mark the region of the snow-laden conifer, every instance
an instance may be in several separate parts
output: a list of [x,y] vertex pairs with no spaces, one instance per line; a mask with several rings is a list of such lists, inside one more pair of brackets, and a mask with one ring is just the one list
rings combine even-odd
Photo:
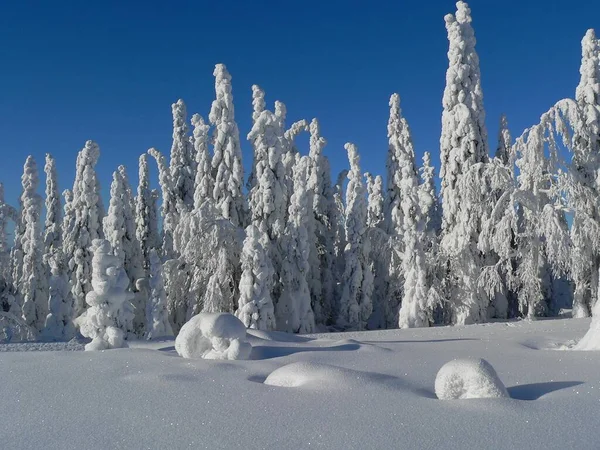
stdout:
[[63,231],[63,246],[65,255],[69,258],[68,265],[70,273],[71,288],[74,299],[74,315],[80,315],[86,307],[85,296],[91,289],[91,279],[92,273],[91,262],[93,256],[90,249],[93,240],[102,236],[102,228],[101,223],[103,211],[99,188],[99,182],[96,175],[95,168],[100,153],[98,145],[92,141],[87,141],[84,148],[78,153],[75,179],[72,191],[72,200],[70,204],[70,215],[64,217],[70,221]]
[[150,187],[150,181],[148,163],[148,155],[144,153],[139,158],[139,179],[137,191],[137,195],[135,198],[135,212],[136,234],[137,241],[139,242],[143,267],[147,274],[150,267],[150,251],[160,248],[160,240],[158,228],[158,219],[156,215],[156,203],[155,194]]
[[595,35],[594,30],[589,29],[582,41],[582,58],[580,70],[580,81],[576,91],[576,100],[582,112],[582,118],[587,128],[587,133],[580,133],[576,136],[570,173],[572,186],[570,198],[574,214],[571,230],[571,237],[573,244],[572,276],[575,283],[575,290],[573,304],[573,317],[588,317],[598,296],[600,253],[591,243],[590,234],[596,234],[600,224],[600,206],[598,200],[600,193],[597,176],[600,165],[600,44]]
[[133,295],[129,289],[129,279],[123,268],[122,258],[116,256],[109,242],[102,239],[97,239],[92,242],[93,261],[92,259],[93,274],[91,282],[93,289],[86,295],[87,309],[76,321],[83,336],[93,340],[85,346],[85,350],[102,350],[114,348],[126,347],[125,334],[123,330],[119,328],[118,323],[127,323],[134,319],[131,315],[125,318],[122,313],[131,310],[125,305],[132,299]]
[[45,319],[45,324],[42,332],[42,336],[45,340],[56,341],[68,341],[74,336],[75,332],[73,309],[73,298],[70,289],[65,255],[59,247],[56,250],[48,254],[46,261],[49,267],[49,285],[48,314]]
[[148,282],[149,298],[146,307],[146,317],[147,321],[146,328],[146,336],[148,340],[162,337],[174,336],[168,319],[167,298],[164,286],[162,264],[155,248],[149,251],[149,277]]
[[28,156],[24,166],[24,171],[22,177],[22,183],[23,191],[21,196],[22,212],[22,222],[23,232],[21,244],[23,253],[23,266],[21,276],[17,285],[23,300],[22,308],[23,318],[28,326],[38,331],[42,330],[48,310],[48,289],[46,275],[43,264],[44,245],[42,235],[42,222],[41,218],[42,204],[41,199],[37,191],[39,184],[39,179],[37,166],[32,156]]
[[282,287],[281,295],[276,305],[276,319],[278,329],[290,332],[309,333],[315,330],[315,319],[311,304],[310,291],[307,280],[309,273],[309,249],[306,222],[311,219],[309,198],[307,185],[309,162],[309,158],[305,156],[299,159],[294,169],[294,187],[290,202],[285,236],[282,243],[283,253],[287,256],[283,261],[281,273]]
[[369,173],[365,173],[365,177],[367,185],[368,204],[367,225],[370,227],[378,227],[382,226],[383,220],[383,210],[384,200],[382,188],[383,184],[382,177],[378,175],[374,177]]
[[172,182],[172,187],[176,201],[176,206],[180,211],[183,207],[188,210],[192,208],[194,200],[195,158],[194,158],[189,139],[185,103],[180,98],[176,103],[172,104],[173,126],[172,145],[171,149],[169,169]]
[[46,176],[46,186],[45,190],[46,196],[45,203],[46,211],[46,215],[44,231],[44,258],[45,260],[55,253],[58,249],[62,247],[62,210],[60,196],[58,186],[55,160],[50,154],[46,154],[45,166],[44,169]]
[[227,249],[223,246],[217,251],[216,265],[212,267],[210,277],[206,286],[206,291],[204,295],[202,312],[214,313],[221,312],[225,312],[234,313],[234,293],[231,288],[235,281],[230,269],[230,261],[227,253]]
[[317,324],[325,324],[332,319],[334,300],[334,260],[335,252],[334,248],[336,217],[329,161],[322,151],[326,145],[325,137],[321,136],[319,122],[315,117],[309,125],[310,137],[308,188],[312,196],[312,210],[315,221],[315,237],[309,236],[311,243],[311,254],[317,253],[319,260],[318,265],[311,265],[311,279],[316,279],[316,273],[320,278],[321,296],[313,295],[313,305],[320,303],[320,308],[313,307]]
[[224,64],[217,64],[214,71],[216,98],[212,104],[209,118],[210,122],[215,128],[214,137],[214,151],[212,163],[215,184],[213,190],[213,197],[216,206],[224,218],[228,219],[236,226],[244,225],[245,213],[244,198],[242,194],[243,172],[240,142],[238,127],[234,117],[234,108],[231,81],[231,77]]
[[470,10],[466,2],[458,1],[456,15],[449,14],[445,16],[449,45],[448,57],[449,61],[443,98],[442,131],[440,140],[443,211],[443,237],[440,248],[449,262],[447,276],[448,294],[453,302],[453,322],[459,324],[481,321],[487,319],[487,299],[479,294],[476,286],[482,263],[476,248],[477,236],[479,231],[478,218],[473,215],[471,205],[465,200],[466,194],[462,190],[461,178],[472,165],[487,161],[488,157],[487,136],[479,63],[479,59],[475,49],[475,37],[471,22]]
[[214,183],[212,176],[212,169],[209,151],[209,125],[205,123],[202,117],[198,114],[194,114],[192,117],[195,157],[197,167],[196,172],[194,199],[194,209],[198,208],[206,201],[212,199],[212,191]]
[[240,295],[236,315],[244,324],[248,328],[263,330],[275,330],[275,322],[274,307],[270,292],[274,273],[267,249],[270,244],[268,236],[253,225],[249,225],[246,229],[246,236],[241,257],[242,273],[239,288]]
[[[108,212],[103,222],[104,235],[112,247],[114,254],[123,260],[123,267],[129,279],[129,285],[132,290],[136,290],[137,281],[145,276],[143,268],[140,244],[136,237],[136,228],[132,210],[131,211],[132,200],[125,173],[124,168],[113,172],[113,179],[110,192],[111,196]],[[145,324],[145,302],[144,293],[140,291],[139,295],[135,295],[132,302],[134,309],[133,322],[120,324],[123,330],[141,337],[143,333]],[[124,305],[129,307],[129,302]]]
[[341,282],[342,286],[338,324],[345,327],[363,330],[372,311],[371,297],[373,289],[373,277],[369,260],[370,244],[366,235],[367,223],[367,204],[366,189],[359,163],[359,157],[355,144],[348,143],[344,146],[348,152],[350,167],[346,197],[345,224],[346,245],[344,250],[345,262],[345,268]]
[[400,187],[403,224],[403,246],[402,261],[404,282],[403,287],[403,298],[399,314],[399,328],[428,327],[432,321],[432,305],[428,305],[429,295],[427,260],[424,250],[425,240],[427,239],[425,221],[420,207],[419,194],[419,184],[414,162],[414,153],[405,153],[398,162],[401,173]]
[[165,261],[176,257],[173,239],[173,235],[177,226],[179,215],[177,208],[177,200],[171,176],[164,155],[155,148],[152,148],[147,151],[157,162],[159,177],[159,184],[161,189],[162,199],[161,211],[162,221],[162,235],[161,256]]

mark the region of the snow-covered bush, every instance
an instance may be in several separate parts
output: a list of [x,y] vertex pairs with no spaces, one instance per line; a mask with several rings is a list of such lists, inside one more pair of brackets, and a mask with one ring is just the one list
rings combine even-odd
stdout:
[[445,364],[438,372],[435,382],[435,392],[438,398],[442,400],[484,398],[508,398],[509,396],[504,385],[489,362],[483,359],[456,359]]
[[122,266],[122,259],[114,254],[110,244],[107,240],[97,239],[92,242],[93,257],[92,262],[92,290],[86,296],[86,301],[88,308],[76,321],[79,326],[82,335],[93,340],[85,346],[85,350],[101,350],[115,348],[126,347],[124,331],[117,327],[117,323],[129,322],[133,317],[124,318],[119,316],[127,313],[130,309],[123,306],[130,302],[134,295],[128,290],[129,280]]
[[199,358],[206,359],[235,360],[248,359],[252,347],[246,340],[246,326],[232,314],[226,313],[200,313],[189,320],[181,329],[175,341],[175,349],[181,357],[195,359]]

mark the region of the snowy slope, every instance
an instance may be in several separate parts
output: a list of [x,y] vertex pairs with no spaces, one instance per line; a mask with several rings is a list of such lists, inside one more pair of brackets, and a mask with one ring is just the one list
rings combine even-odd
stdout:
[[[253,332],[249,339],[254,347],[250,361],[185,360],[175,353],[172,341],[134,344],[133,348],[95,352],[67,351],[0,352],[1,406],[0,412],[0,446],[4,448],[89,449],[271,448],[276,449],[320,448],[492,449],[594,449],[600,446],[600,429],[597,425],[600,405],[600,352],[562,351],[559,346],[582,337],[589,326],[589,319],[499,323],[461,327],[332,334],[308,337],[274,333]],[[436,372],[447,360],[468,357],[482,357],[491,362],[513,399],[437,400],[433,394]],[[263,383],[268,376],[274,386]]]

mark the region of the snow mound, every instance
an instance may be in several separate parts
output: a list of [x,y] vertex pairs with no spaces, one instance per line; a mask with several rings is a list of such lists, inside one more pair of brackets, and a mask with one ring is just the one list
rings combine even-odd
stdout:
[[355,381],[356,377],[355,373],[351,370],[325,364],[306,362],[295,362],[281,367],[275,370],[265,379],[264,384],[272,386],[285,387],[300,387],[304,386],[319,387],[335,387],[340,388],[348,383],[348,381]]
[[435,392],[438,398],[443,400],[456,399],[491,398],[508,398],[509,395],[504,385],[493,368],[490,363],[483,359],[457,359],[447,363],[439,370],[435,380]]
[[593,309],[592,314],[592,320],[589,329],[585,335],[573,348],[573,350],[588,351],[596,351],[600,350],[600,302],[596,302]]
[[178,354],[185,358],[195,358],[229,360],[248,359],[252,347],[246,340],[246,328],[242,322],[233,315],[228,313],[199,313],[183,325],[175,341],[175,348]]

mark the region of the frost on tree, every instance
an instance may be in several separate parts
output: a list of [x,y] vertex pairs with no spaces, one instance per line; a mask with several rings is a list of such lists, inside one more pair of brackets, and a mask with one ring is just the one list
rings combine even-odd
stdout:
[[126,347],[124,331],[118,327],[118,323],[126,323],[132,321],[133,317],[124,317],[123,313],[129,310],[125,305],[131,301],[133,294],[128,290],[129,280],[122,266],[122,259],[115,254],[108,240],[96,239],[92,244],[93,259],[92,264],[93,269],[91,282],[93,290],[88,293],[86,297],[88,308],[76,321],[83,336],[93,340],[84,347],[87,351]]
[[338,323],[342,327],[361,330],[366,327],[367,321],[372,312],[371,296],[373,289],[373,277],[369,260],[370,244],[366,235],[367,215],[367,204],[366,189],[359,164],[359,158],[355,144],[348,143],[344,146],[348,152],[350,167],[346,197],[345,224],[346,245],[344,250],[345,262],[345,268],[341,282],[342,288],[339,310]]
[[448,296],[452,303],[452,322],[458,324],[462,324],[482,321],[487,319],[488,298],[478,292],[477,281],[482,263],[476,247],[478,232],[478,218],[471,213],[471,205],[465,199],[465,194],[461,188],[461,178],[473,164],[484,162],[488,160],[487,135],[478,56],[475,50],[475,37],[471,22],[470,9],[466,3],[458,1],[456,15],[445,15],[449,44],[448,58],[449,62],[443,99],[442,130],[440,142],[441,160],[441,193],[443,201],[443,234],[441,249],[447,261],[447,274]]
[[305,156],[298,160],[293,172],[294,176],[294,187],[290,202],[285,236],[282,242],[282,254],[287,255],[282,264],[281,274],[282,290],[275,309],[277,326],[280,331],[307,333],[313,332],[315,328],[315,319],[311,304],[310,290],[307,280],[310,268],[309,263],[309,251],[307,229],[307,221],[312,219],[310,212],[310,207],[307,183],[308,175],[309,158]]
[[70,215],[65,217],[69,222],[63,231],[63,246],[65,255],[69,258],[68,267],[70,272],[71,288],[74,299],[74,312],[76,316],[81,314],[85,309],[85,296],[91,289],[91,269],[92,254],[90,248],[93,240],[102,236],[101,222],[103,211],[95,168],[100,153],[98,145],[92,141],[87,141],[84,148],[78,153],[75,179],[72,191],[72,199],[69,203]]
[[37,166],[33,157],[29,156],[25,163],[22,179],[23,192],[21,196],[22,213],[21,222],[23,233],[21,237],[22,259],[23,263],[21,277],[17,282],[18,289],[23,299],[22,308],[23,318],[27,325],[38,331],[42,330],[48,310],[48,289],[45,269],[43,263],[43,255],[44,249],[42,233],[42,222],[41,218],[42,204],[41,199],[37,192],[39,182]]
[[173,336],[173,331],[169,322],[166,293],[163,280],[162,264],[155,249],[151,249],[149,256],[149,277],[148,282],[149,298],[146,307],[146,316],[147,320],[146,331],[146,336],[148,340],[164,337]]
[[73,299],[69,284],[66,265],[66,259],[60,248],[48,255],[47,262],[50,270],[49,285],[49,296],[48,305],[49,313],[46,318],[42,336],[45,340],[56,341],[68,341],[75,335],[75,327],[73,321]]
[[249,225],[246,229],[246,237],[244,241],[241,258],[242,274],[239,286],[239,295],[238,308],[235,314],[244,324],[248,328],[268,331],[276,329],[273,301],[270,294],[274,271],[267,250],[270,242],[266,234],[253,225]]
[[332,186],[329,159],[322,153],[327,141],[321,136],[319,123],[317,119],[313,119],[309,125],[310,137],[308,188],[312,196],[312,209],[314,216],[315,236],[311,238],[311,256],[316,252],[320,261],[315,267],[311,262],[311,280],[317,279],[314,272],[318,272],[320,276],[321,295],[313,294],[313,305],[319,304],[320,308],[314,308],[317,324],[327,324],[332,321],[334,312],[335,274],[334,275],[335,250],[334,246],[337,215],[333,196],[334,192]]
[[160,248],[160,240],[158,228],[158,220],[156,208],[156,195],[150,187],[150,181],[148,163],[148,155],[144,153],[139,158],[139,180],[135,202],[135,211],[136,237],[139,244],[142,257],[142,262],[144,270],[148,273],[150,266],[150,254],[152,250]]
[[[252,103],[253,107],[252,120],[253,127],[256,122],[260,116],[262,112],[266,109],[265,96],[265,92],[257,85],[252,85]],[[247,184],[247,188],[250,193],[256,184],[255,167],[257,160],[257,156],[255,152],[253,156],[252,168],[251,172],[248,178]]]
[[[118,323],[127,334],[133,334],[139,337],[143,335],[145,323],[145,310],[146,292],[137,290],[137,280],[144,278],[144,271],[142,265],[142,258],[140,245],[136,237],[136,228],[132,210],[133,201],[127,180],[125,176],[124,167],[114,172],[110,193],[110,201],[108,213],[103,222],[104,235],[112,247],[114,254],[123,261],[123,267],[128,276],[131,289],[137,291],[132,302],[134,315],[132,323]],[[124,312],[121,317],[128,317],[130,312]],[[126,302],[123,307],[129,307],[130,303]]]
[[215,128],[213,137],[214,143],[212,165],[215,184],[213,190],[213,197],[216,207],[224,218],[228,219],[236,226],[244,225],[245,217],[245,211],[244,198],[242,193],[243,177],[242,157],[238,127],[234,117],[234,108],[231,81],[231,77],[224,64],[217,64],[214,71],[216,98],[212,104],[209,118],[210,122]]
[[212,200],[212,193],[214,182],[212,176],[212,172],[211,159],[209,151],[209,125],[205,123],[202,117],[198,114],[194,114],[192,117],[195,157],[197,167],[196,172],[194,199],[194,209],[200,208],[205,201]]
[[571,237],[573,244],[572,276],[575,283],[575,290],[573,304],[573,317],[588,317],[598,296],[600,260],[600,248],[589,243],[595,242],[594,235],[597,235],[600,219],[598,199],[600,192],[597,175],[600,164],[600,45],[593,30],[588,30],[582,41],[582,60],[580,70],[581,77],[576,92],[576,100],[582,114],[582,119],[588,131],[578,135],[574,144],[570,175],[572,188],[570,198],[574,214],[571,230]]
[[189,140],[189,133],[186,116],[186,108],[183,100],[179,99],[176,103],[172,104],[173,126],[173,140],[171,150],[169,170],[172,183],[172,188],[174,192],[176,206],[179,210],[192,208],[194,201],[195,159]]

